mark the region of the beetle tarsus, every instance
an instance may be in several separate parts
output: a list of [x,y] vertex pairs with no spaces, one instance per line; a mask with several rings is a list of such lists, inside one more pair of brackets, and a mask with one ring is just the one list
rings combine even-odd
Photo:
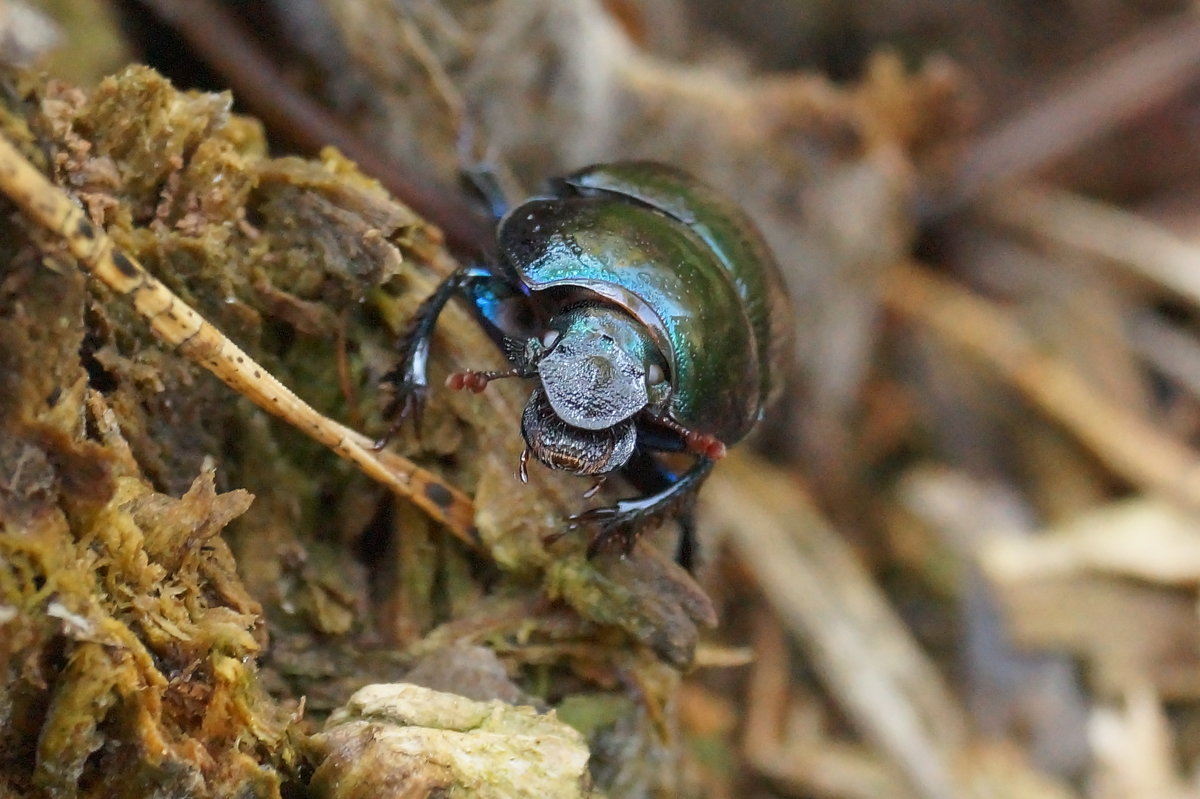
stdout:
[[620,557],[627,557],[631,555],[641,534],[642,530],[632,530],[618,527],[614,528],[606,527],[594,533],[589,542],[586,553],[588,559],[592,559],[605,550],[615,545],[620,547]]
[[393,420],[385,433],[373,442],[372,447],[374,451],[381,451],[398,432],[406,420],[411,417],[416,431],[420,430],[428,387],[422,385],[399,383],[393,383],[394,396],[383,412],[384,418]]
[[551,546],[566,535],[569,532],[575,529],[576,525],[568,524],[564,528],[552,533],[543,536],[542,540],[543,546]]

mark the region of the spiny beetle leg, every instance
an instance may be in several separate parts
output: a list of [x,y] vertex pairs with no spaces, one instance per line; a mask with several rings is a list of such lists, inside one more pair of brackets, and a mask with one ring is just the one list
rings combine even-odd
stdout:
[[[665,491],[680,480],[680,476],[668,468],[660,459],[644,448],[636,451],[631,459],[621,470],[622,475],[643,494],[652,495]],[[694,509],[689,503],[677,511],[677,521],[680,527],[675,561],[689,573],[693,573],[698,559],[698,543],[695,536],[694,519]]]
[[490,274],[478,267],[466,266],[457,270],[442,282],[433,293],[421,303],[413,317],[409,330],[399,345],[400,357],[395,368],[383,376],[382,381],[392,387],[392,398],[384,412],[385,419],[391,419],[391,425],[386,435],[375,444],[380,449],[398,429],[405,418],[412,416],[418,429],[428,391],[428,364],[432,337],[439,316],[452,298],[463,293],[465,288],[474,281],[490,278]]
[[[619,540],[625,553],[630,553],[644,530],[663,519],[666,515],[681,508],[694,497],[695,492],[714,466],[713,460],[701,458],[685,473],[660,491],[636,498],[619,500],[614,506],[592,509],[570,517],[571,521],[578,525],[598,525],[588,547],[588,557],[592,557]],[[687,552],[690,560],[694,546],[690,541],[686,546],[681,543],[680,552]],[[692,536],[689,520],[685,519],[684,535]]]

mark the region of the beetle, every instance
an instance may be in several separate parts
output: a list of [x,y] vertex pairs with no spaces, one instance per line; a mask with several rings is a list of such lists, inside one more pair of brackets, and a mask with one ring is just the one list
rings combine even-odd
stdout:
[[[613,542],[628,555],[643,530],[671,512],[682,511],[678,561],[690,570],[696,553],[689,502],[726,449],[746,436],[778,393],[792,338],[793,318],[779,267],[759,231],[732,201],[679,169],[652,162],[629,161],[590,166],[550,182],[548,192],[505,210],[491,193],[497,221],[494,260],[463,267],[448,277],[419,308],[402,343],[399,363],[384,379],[395,392],[388,413],[396,422],[422,406],[428,391],[427,370],[431,338],[437,318],[452,297],[462,297],[510,362],[508,370],[458,372],[446,379],[449,388],[482,391],[491,380],[507,377],[538,378],[520,420],[525,442],[518,473],[525,482],[530,454],[545,466],[596,478],[584,497],[592,496],[608,474],[618,470],[642,494],[571,516],[571,522],[597,526],[587,548],[589,558]],[[666,466],[658,453],[690,453],[693,464],[679,475]]]

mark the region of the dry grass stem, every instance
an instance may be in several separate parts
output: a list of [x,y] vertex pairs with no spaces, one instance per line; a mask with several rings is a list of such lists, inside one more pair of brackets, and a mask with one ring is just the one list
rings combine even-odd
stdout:
[[469,545],[478,545],[473,532],[473,504],[468,496],[400,455],[374,451],[370,439],[318,413],[149,273],[132,257],[116,249],[109,237],[90,222],[80,208],[60,189],[54,186],[5,139],[0,136],[0,190],[38,224],[62,237],[70,250],[88,272],[120,294],[127,296],[160,339],[178,350],[263,409],[283,419],[360,468],[367,475],[405,497],[444,524]]
[[1200,17],[1189,11],[1155,23],[1109,50],[1096,55],[1088,64],[1048,85],[1040,100],[989,132],[980,135],[969,148],[960,168],[950,203],[968,202],[1001,183],[1013,182],[1074,151],[1188,88],[1200,72]]
[[1195,337],[1179,326],[1166,321],[1157,315],[1146,312],[1134,317],[1128,326],[1129,341],[1134,350],[1154,367],[1183,386],[1194,395],[1200,396],[1200,344]]
[[1159,226],[1137,215],[1108,204],[1095,201],[1065,191],[1024,187],[1000,193],[984,206],[989,217],[1007,226],[1035,235],[1055,244],[1110,261],[1200,307],[1200,249]]
[[1174,439],[1149,420],[1114,402],[1090,385],[1074,367],[1041,349],[1023,328],[992,303],[918,265],[905,262],[892,267],[882,296],[886,307],[928,327],[947,342],[981,359],[1041,410],[1066,428],[1120,476],[1143,489],[1162,493],[1193,508],[1200,508],[1200,453]]
[[727,459],[706,486],[707,512],[732,534],[734,547],[756,575],[786,627],[799,638],[834,696],[861,732],[885,753],[923,796],[939,799],[962,796],[949,769],[953,754],[962,746],[966,728],[965,716],[934,667],[841,538],[808,502],[794,481],[762,461],[738,454]]
[[[886,795],[895,799],[915,799],[916,795],[904,785],[900,774],[874,754],[860,746],[828,739],[810,724],[789,724],[789,718],[808,712],[811,708],[795,709],[797,691],[790,675],[790,663],[783,631],[772,621],[763,620],[757,626],[754,648],[757,655],[747,690],[747,710],[743,726],[742,749],[747,760],[761,773],[793,795],[866,799]],[[803,697],[815,705],[815,697]]]

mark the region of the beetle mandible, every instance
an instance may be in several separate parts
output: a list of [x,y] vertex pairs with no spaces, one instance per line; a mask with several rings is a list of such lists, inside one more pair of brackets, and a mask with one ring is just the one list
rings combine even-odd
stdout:
[[[529,454],[550,468],[598,477],[589,498],[607,474],[619,470],[642,495],[572,516],[572,521],[598,525],[588,547],[589,558],[614,540],[630,553],[642,530],[671,511],[683,510],[678,562],[691,569],[695,544],[687,504],[725,450],[752,430],[779,391],[792,337],[793,320],[779,267],[758,230],[732,201],[680,170],[650,161],[594,165],[552,181],[547,195],[533,197],[505,212],[497,201],[496,255],[493,264],[464,266],[447,278],[416,312],[397,367],[384,378],[396,392],[388,414],[399,418],[425,401],[430,340],[438,316],[452,296],[464,297],[485,330],[502,348],[512,368],[496,372],[462,371],[447,378],[450,388],[482,391],[491,380],[503,377],[539,378],[521,417],[525,447],[519,468],[524,482]],[[672,472],[654,453],[689,452],[695,461],[682,475]]]

